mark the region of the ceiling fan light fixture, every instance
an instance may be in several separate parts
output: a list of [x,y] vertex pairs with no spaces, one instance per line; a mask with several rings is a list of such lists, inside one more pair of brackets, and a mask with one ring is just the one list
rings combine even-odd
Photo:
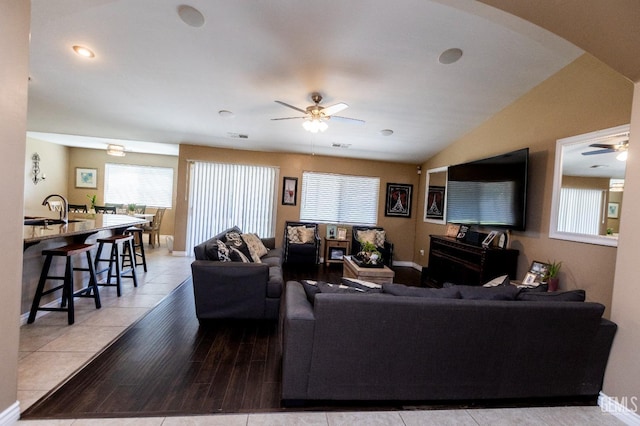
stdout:
[[180,5],[177,10],[179,16],[182,21],[186,24],[190,26],[195,28],[202,27],[205,22],[204,16],[200,11],[193,7],[188,5]]
[[109,144],[107,147],[107,154],[112,156],[123,157],[126,155],[124,146],[115,144]]
[[628,156],[628,152],[629,151],[625,150],[621,152],[616,156],[616,159],[623,162],[627,160]]
[[391,136],[394,132],[393,130],[389,129],[383,129],[379,131],[382,136]]
[[317,119],[313,119],[311,120],[307,120],[303,121],[302,125],[305,130],[309,132],[314,133],[323,132],[327,130],[328,126],[326,122]]

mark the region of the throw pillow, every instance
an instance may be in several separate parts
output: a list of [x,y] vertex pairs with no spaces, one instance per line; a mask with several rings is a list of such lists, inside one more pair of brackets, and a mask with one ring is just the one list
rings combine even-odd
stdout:
[[315,295],[320,292],[320,290],[318,286],[318,281],[312,280],[301,280],[300,282],[302,285],[304,289],[306,295],[309,302],[313,305],[315,301]]
[[517,296],[516,300],[523,301],[540,301],[545,302],[549,301],[554,302],[566,301],[575,302],[585,302],[586,294],[585,290],[580,289],[578,290],[574,290],[558,292],[522,292]]
[[385,241],[386,237],[386,234],[384,230],[375,230],[374,244],[378,247],[383,249]]
[[205,254],[208,260],[217,261],[230,262],[231,260],[229,249],[227,245],[222,241],[218,239],[210,242],[206,244],[205,249]]
[[247,233],[240,235],[247,246],[249,250],[252,260],[257,263],[261,263],[261,257],[267,254],[268,250],[264,245],[261,239],[255,234]]
[[375,240],[375,230],[361,230],[357,231],[357,240],[362,243],[370,243],[376,245]]
[[383,285],[379,284],[357,279],[343,277],[341,280],[345,286],[351,287],[368,292],[378,292],[378,293],[382,292],[382,286]]
[[460,299],[460,293],[457,288],[453,287],[449,288],[431,288],[413,287],[400,284],[390,283],[382,285],[382,292],[398,296],[420,297],[429,298],[456,299]]
[[251,259],[247,256],[241,251],[235,247],[231,246],[227,246],[229,250],[229,256],[232,262],[236,262],[251,263]]
[[489,287],[475,286],[460,285],[451,287],[459,290],[462,299],[473,300],[515,300],[521,289],[511,285],[503,286]]
[[289,243],[296,244],[300,244],[301,242],[299,235],[299,229],[304,228],[306,228],[303,226],[287,226],[287,236]]
[[304,244],[313,242],[315,237],[315,229],[313,228],[301,227],[298,230],[298,237],[300,241],[300,243]]
[[245,262],[244,258],[245,256],[250,263],[251,261],[251,254],[249,249],[247,245],[242,238],[241,233],[237,232],[230,232],[226,234],[226,243],[229,247],[234,249],[240,252],[244,256],[241,261]]

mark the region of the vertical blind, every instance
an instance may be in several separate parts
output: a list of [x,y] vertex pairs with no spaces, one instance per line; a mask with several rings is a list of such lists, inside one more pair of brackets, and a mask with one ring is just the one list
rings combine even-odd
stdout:
[[202,162],[193,162],[190,169],[188,234],[187,235],[187,248],[190,253],[193,247],[227,228],[238,226],[243,232],[256,233],[261,237],[275,237],[275,210],[276,184],[278,176],[278,168],[272,167]]
[[560,194],[558,227],[557,231],[593,235],[599,235],[599,229],[600,221],[603,216],[601,207],[603,204],[603,191],[596,189],[561,188]]
[[105,163],[105,192],[104,199],[105,203],[126,204],[132,203],[149,206],[171,208],[173,195],[173,168],[165,167]]
[[380,179],[376,177],[368,177],[309,172],[303,172],[300,220],[327,223],[375,225],[377,221]]

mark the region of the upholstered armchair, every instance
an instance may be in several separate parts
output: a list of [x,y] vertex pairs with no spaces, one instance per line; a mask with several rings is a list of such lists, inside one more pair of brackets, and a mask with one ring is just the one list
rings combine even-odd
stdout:
[[314,223],[300,222],[286,222],[285,224],[283,245],[284,257],[283,259],[284,263],[311,263],[315,264],[319,263],[320,245],[321,240],[318,234],[318,224]]
[[393,250],[394,247],[392,243],[386,240],[386,235],[384,228],[369,226],[352,226],[352,241],[351,245],[352,249],[352,254],[356,254],[361,251],[361,244],[365,242],[370,242],[376,245],[382,256],[384,264],[390,267],[392,266]]

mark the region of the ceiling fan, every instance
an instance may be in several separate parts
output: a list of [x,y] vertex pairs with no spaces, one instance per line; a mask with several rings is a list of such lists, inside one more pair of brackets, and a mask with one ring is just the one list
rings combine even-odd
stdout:
[[629,140],[628,135],[623,136],[615,138],[611,143],[593,143],[588,146],[595,148],[601,148],[596,150],[584,152],[583,151],[582,155],[595,155],[616,152],[620,152],[628,150]]
[[306,130],[316,134],[319,131],[325,131],[328,127],[326,123],[329,119],[343,121],[358,124],[364,124],[365,121],[357,119],[334,115],[348,108],[347,104],[342,102],[326,107],[319,105],[323,98],[319,93],[315,92],[311,94],[311,100],[315,103],[305,109],[300,108],[278,100],[274,101],[277,103],[305,114],[304,116],[273,118],[273,121],[295,119],[304,119],[303,126]]

